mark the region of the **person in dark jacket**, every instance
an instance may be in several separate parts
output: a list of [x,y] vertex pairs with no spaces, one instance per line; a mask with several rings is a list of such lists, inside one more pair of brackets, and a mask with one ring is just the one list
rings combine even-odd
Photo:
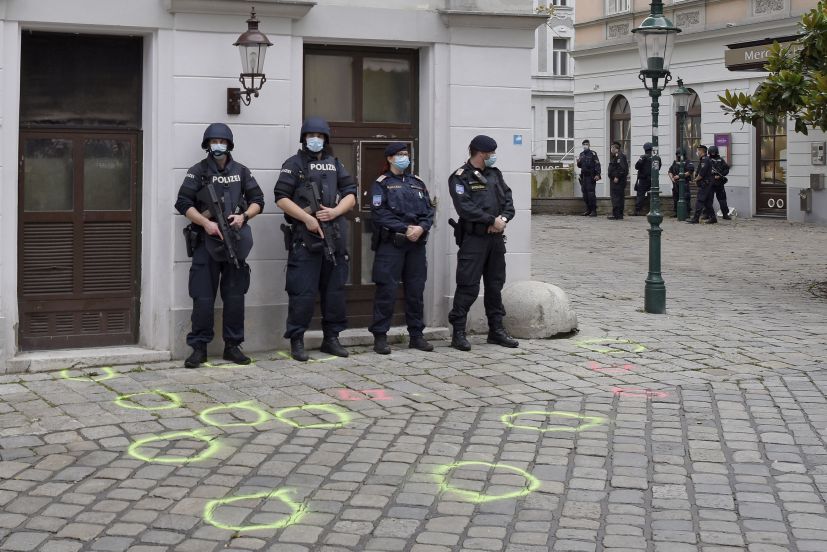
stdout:
[[420,177],[409,173],[410,155],[406,143],[395,142],[388,145],[385,150],[386,162],[385,170],[374,182],[371,189],[373,233],[372,247],[375,251],[373,266],[373,280],[376,285],[372,323],[369,329],[374,335],[374,351],[380,354],[389,354],[391,349],[387,341],[387,333],[390,327],[398,285],[402,282],[404,291],[406,320],[410,338],[409,347],[424,351],[433,351],[433,346],[424,337],[424,292],[427,275],[426,245],[429,232],[433,223],[434,211],[425,183]]
[[612,215],[607,217],[610,220],[622,220],[624,216],[624,204],[626,187],[629,170],[628,161],[622,150],[620,142],[616,141],[612,143],[610,150],[610,160],[608,168],[608,174],[610,186],[610,194],[612,205]]
[[675,212],[677,217],[678,207],[678,202],[680,198],[679,182],[681,174],[680,169],[680,163],[683,159],[684,167],[683,175],[684,179],[684,197],[686,204],[687,212],[687,216],[691,216],[691,184],[694,171],[694,165],[690,160],[685,157],[685,152],[682,148],[678,148],[675,153],[675,159],[668,170],[668,174],[673,183],[672,188],[672,194]]
[[638,160],[635,165],[637,172],[637,177],[634,189],[636,193],[636,197],[634,215],[639,216],[644,215],[643,211],[645,202],[651,187],[652,153],[652,144],[647,142],[643,145],[644,153]]
[[601,179],[601,167],[599,159],[596,153],[590,149],[590,144],[589,140],[582,140],[583,151],[579,155],[576,163],[577,167],[581,169],[580,176],[580,183],[582,196],[587,209],[582,216],[597,216],[596,209],[596,182]]
[[[192,258],[188,286],[189,294],[193,301],[191,320],[192,328],[186,339],[193,352],[185,361],[186,368],[196,368],[207,360],[207,345],[214,338],[214,306],[216,294],[220,288],[223,304],[223,323],[222,334],[225,344],[223,358],[242,365],[249,364],[252,360],[241,352],[240,346],[244,339],[244,302],[250,283],[250,268],[245,261],[252,247],[252,233],[248,222],[261,212],[264,206],[264,194],[248,168],[234,160],[230,152],[234,149],[233,135],[229,127],[222,123],[213,123],[204,131],[201,146],[207,153],[207,157],[189,169],[179,190],[175,208],[192,222],[185,232]],[[208,209],[208,185],[212,188],[220,202],[222,213],[227,221],[231,235],[223,235]],[[233,239],[237,258],[231,263],[225,243]]]
[[507,185],[500,170],[495,167],[497,143],[493,138],[479,134],[469,144],[469,160],[449,177],[449,189],[459,220],[455,235],[459,244],[456,273],[456,289],[449,319],[453,329],[451,346],[462,351],[469,351],[471,347],[466,335],[467,312],[478,297],[481,277],[484,282],[484,305],[489,327],[488,342],[508,347],[516,347],[520,344],[506,332],[503,323],[505,314],[501,293],[506,278],[505,245],[504,233],[507,225],[515,216],[511,190]]
[[[713,176],[712,193],[717,199],[721,209],[723,220],[730,220],[729,209],[724,185],[728,182],[727,176],[730,170],[730,168],[726,161],[719,155],[718,146],[709,146],[710,168]],[[710,209],[712,209],[712,200],[710,196]]]
[[697,152],[699,159],[698,167],[695,173],[695,181],[698,187],[698,192],[695,209],[695,215],[686,221],[691,224],[698,224],[701,216],[706,215],[705,221],[710,224],[717,224],[717,218],[712,206],[714,198],[712,187],[713,183],[713,177],[710,159],[707,153],[707,148],[704,144],[697,147]]

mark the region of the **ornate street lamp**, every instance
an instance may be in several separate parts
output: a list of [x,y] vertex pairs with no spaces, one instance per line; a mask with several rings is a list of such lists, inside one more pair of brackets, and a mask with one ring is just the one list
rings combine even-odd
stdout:
[[684,222],[687,217],[688,207],[685,197],[687,183],[685,177],[685,171],[686,151],[683,147],[683,133],[688,106],[692,93],[691,91],[684,87],[682,79],[678,78],[677,82],[678,88],[672,93],[672,97],[675,104],[678,118],[678,131],[677,135],[678,147],[682,154],[680,158],[678,168],[679,172],[678,189],[679,196],[677,204],[677,219]]
[[661,166],[661,160],[658,154],[658,99],[662,91],[671,79],[669,69],[675,37],[680,30],[667,18],[663,15],[663,4],[661,0],[653,0],[650,6],[650,13],[640,26],[632,31],[637,39],[641,62],[641,70],[639,76],[651,98],[652,116],[652,139],[653,151],[651,172],[650,211],[646,219],[650,222],[649,236],[649,272],[645,282],[645,312],[660,314],[665,313],[666,292],[665,285],[661,275],[661,223],[664,217],[660,211],[658,174]]
[[251,10],[251,16],[247,21],[248,27],[247,31],[240,35],[234,45],[239,48],[242,66],[242,70],[239,80],[243,88],[227,88],[227,114],[240,114],[240,103],[250,106],[252,96],[258,97],[260,89],[267,80],[263,71],[265,57],[267,49],[272,44],[267,37],[258,29],[259,21],[256,17],[254,6]]

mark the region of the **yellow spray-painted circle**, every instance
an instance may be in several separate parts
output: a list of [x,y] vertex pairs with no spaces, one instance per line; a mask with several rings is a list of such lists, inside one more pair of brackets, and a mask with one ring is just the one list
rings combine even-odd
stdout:
[[254,367],[257,359],[251,358],[251,363],[244,365],[233,363],[228,363],[214,364],[207,362],[202,363],[202,366],[211,368],[228,369],[245,368]]
[[[460,461],[438,467],[437,476],[440,482],[440,490],[443,492],[449,492],[459,496],[466,501],[479,504],[499,500],[522,497],[538,489],[541,485],[541,481],[531,474],[521,469],[507,464],[497,463],[491,463],[480,461]],[[513,492],[494,495],[456,488],[450,485],[447,480],[447,474],[455,469],[473,465],[482,466],[487,466],[493,469],[502,469],[512,471],[524,477],[528,483],[526,487]]]
[[[578,346],[595,352],[607,354],[638,353],[645,351],[646,347],[641,344],[628,339],[614,338],[604,337],[606,338],[593,338],[580,340],[576,342]],[[610,344],[627,345],[633,345],[632,349],[628,350],[611,347],[601,346]]]
[[[340,357],[333,355],[328,357],[316,358],[308,358],[307,363],[317,363],[324,362],[336,359]],[[284,351],[277,351],[276,354],[277,356],[287,360],[292,360],[292,356],[288,353]]]
[[[203,410],[199,415],[202,421],[210,425],[218,427],[242,427],[247,426],[251,427],[259,425],[267,421],[270,417],[269,413],[255,405],[250,400],[241,402],[215,406]],[[257,417],[255,421],[251,422],[244,422],[222,423],[210,419],[209,416],[217,411],[235,409],[247,410],[254,413]]]
[[[153,463],[184,464],[201,461],[213,456],[221,447],[220,443],[216,438],[203,434],[202,430],[190,430],[174,432],[158,435],[154,435],[140,439],[132,443],[127,450],[128,454],[137,459]],[[183,438],[188,438],[203,441],[208,443],[208,447],[196,455],[187,457],[179,456],[160,456],[150,457],[140,453],[139,449],[150,443],[158,441],[170,441]]]
[[[605,423],[605,418],[598,416],[589,416],[573,412],[559,411],[525,411],[501,415],[500,419],[506,426],[514,428],[525,429],[541,432],[573,432],[582,431]],[[567,426],[563,426],[540,428],[532,426],[515,424],[513,421],[518,416],[534,415],[553,416],[578,419],[584,421],[579,426],[575,427]]]
[[[144,410],[149,411],[171,409],[177,408],[182,406],[182,401],[178,395],[174,393],[165,392],[160,390],[154,390],[137,393],[121,395],[116,398],[115,402],[118,406],[129,409]],[[139,405],[133,402],[129,402],[132,397],[155,394],[169,401],[168,404],[147,407]]]
[[[295,502],[287,496],[290,491],[286,489],[275,491],[264,492],[248,495],[242,495],[217,499],[208,502],[205,506],[203,515],[206,522],[218,528],[238,532],[279,529],[283,528],[298,522],[306,512],[304,504]],[[222,523],[214,519],[215,511],[219,506],[234,503],[238,501],[264,498],[276,498],[288,506],[292,513],[287,517],[268,524],[242,525],[235,526]]]
[[72,381],[81,381],[86,382],[90,381],[95,382],[102,382],[117,377],[116,372],[112,368],[107,366],[100,369],[104,374],[102,377],[94,376],[74,377],[69,375],[69,367],[60,371],[60,376],[64,379]]
[[[330,404],[310,404],[298,407],[289,407],[275,412],[275,417],[281,421],[296,428],[303,429],[329,429],[340,428],[349,423],[352,419],[350,412],[340,407]],[[286,414],[297,411],[302,411],[304,410],[318,410],[332,414],[338,417],[341,422],[327,423],[322,423],[302,425],[285,416]]]

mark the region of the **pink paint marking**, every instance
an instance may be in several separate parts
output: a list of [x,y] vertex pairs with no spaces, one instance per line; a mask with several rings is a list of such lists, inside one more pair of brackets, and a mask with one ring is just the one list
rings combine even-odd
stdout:
[[395,398],[386,394],[388,393],[383,389],[368,389],[363,392],[369,395],[371,399],[379,401],[389,400],[393,400]]
[[611,375],[628,373],[633,371],[634,365],[630,364],[605,366],[591,360],[588,365],[589,369],[596,372]]
[[358,401],[365,400],[368,398],[366,396],[359,392],[348,389],[339,389],[337,392],[339,399],[345,401]]
[[616,396],[635,398],[664,398],[668,397],[672,394],[670,392],[646,388],[626,387],[612,387],[612,393]]
[[339,399],[345,401],[362,401],[366,400],[385,401],[395,400],[393,396],[388,395],[386,390],[382,389],[368,389],[361,391],[357,391],[349,389],[340,389],[336,391]]

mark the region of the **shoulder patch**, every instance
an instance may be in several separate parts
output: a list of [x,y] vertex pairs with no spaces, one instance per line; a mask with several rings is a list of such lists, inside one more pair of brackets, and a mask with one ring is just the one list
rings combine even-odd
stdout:
[[464,184],[458,182],[455,186],[455,190],[458,195],[463,195],[465,191],[465,189]]
[[418,175],[414,174],[413,177],[414,178],[419,181],[424,183],[424,180]]
[[372,205],[375,207],[379,207],[382,203],[382,195],[380,194],[376,194],[378,195],[373,195],[372,200]]
[[381,174],[376,180],[376,182],[380,182],[384,181],[387,177],[385,174]]
[[462,176],[464,172],[464,168],[460,167],[454,174],[457,176]]

